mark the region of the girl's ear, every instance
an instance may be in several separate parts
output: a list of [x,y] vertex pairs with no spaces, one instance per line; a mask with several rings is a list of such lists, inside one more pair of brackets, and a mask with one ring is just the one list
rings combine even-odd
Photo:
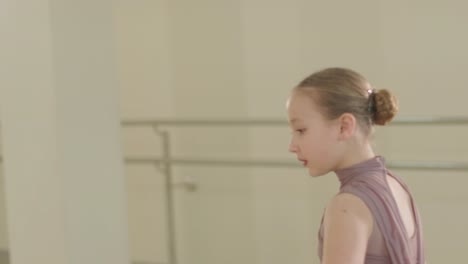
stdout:
[[347,113],[345,113],[340,116],[338,120],[339,124],[339,130],[340,128],[339,135],[339,139],[342,140],[346,140],[353,136],[355,132],[357,124],[357,121],[353,114]]

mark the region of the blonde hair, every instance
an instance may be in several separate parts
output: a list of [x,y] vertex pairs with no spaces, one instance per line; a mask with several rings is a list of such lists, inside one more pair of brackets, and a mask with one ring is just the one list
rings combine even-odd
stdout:
[[391,121],[398,111],[397,99],[387,89],[378,90],[372,89],[366,79],[360,74],[352,70],[343,68],[328,68],[312,74],[299,83],[295,90],[304,93],[312,98],[322,111],[321,112],[329,119],[335,119],[345,113],[349,113],[355,116],[358,123],[366,134],[370,134],[372,130],[372,125],[385,125]]

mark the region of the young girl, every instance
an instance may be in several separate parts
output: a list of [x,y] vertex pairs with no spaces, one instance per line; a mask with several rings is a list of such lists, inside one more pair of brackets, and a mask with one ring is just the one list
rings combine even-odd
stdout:
[[332,171],[336,173],[341,184],[339,192],[327,205],[319,232],[319,255],[322,264],[425,264],[423,248],[422,230],[418,212],[410,191],[401,178],[387,170],[384,158],[375,155],[370,142],[370,137],[373,131],[373,125],[384,125],[391,121],[397,111],[396,99],[386,90],[374,90],[364,77],[352,70],[340,68],[330,68],[312,74],[294,88],[288,102],[288,111],[289,123],[293,133],[289,149],[306,168],[311,176],[320,176]]

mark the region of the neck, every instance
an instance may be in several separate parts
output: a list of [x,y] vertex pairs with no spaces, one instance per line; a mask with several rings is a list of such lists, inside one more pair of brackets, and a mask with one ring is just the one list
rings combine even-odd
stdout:
[[353,150],[345,154],[345,155],[341,162],[340,162],[335,170],[338,170],[346,168],[373,158],[375,157],[375,154],[370,144],[366,143],[365,145],[360,147],[361,148],[349,148]]

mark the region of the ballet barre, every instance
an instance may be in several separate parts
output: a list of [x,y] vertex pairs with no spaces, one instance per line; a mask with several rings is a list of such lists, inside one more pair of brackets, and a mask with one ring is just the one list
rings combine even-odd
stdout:
[[[129,119],[121,121],[123,126],[169,126],[174,127],[185,126],[284,126],[288,124],[287,120],[277,119]],[[397,118],[390,122],[387,126],[417,125],[468,125],[468,117],[407,117]]]
[[[244,167],[276,167],[303,168],[301,164],[296,161],[280,160],[254,159],[230,159],[208,158],[197,158],[189,157],[191,158],[175,157],[167,159],[156,156],[127,156],[124,162],[131,164],[153,164],[158,166],[160,165],[169,164],[182,166],[187,165],[210,166]],[[386,164],[388,168],[399,170],[432,170],[443,171],[468,171],[468,162],[442,162],[402,161],[388,161]]]
[[[163,149],[162,156],[139,156],[125,157],[124,159],[126,164],[148,164],[155,165],[163,174],[165,178],[166,213],[168,249],[168,264],[177,264],[176,234],[173,195],[173,187],[182,185],[188,190],[196,190],[196,184],[192,182],[173,183],[172,170],[172,166],[196,165],[205,166],[253,167],[266,168],[278,167],[295,168],[303,168],[297,161],[256,159],[217,159],[219,158],[173,157],[171,154],[171,143],[169,131],[161,129],[161,127],[216,127],[239,126],[255,127],[276,126],[287,126],[287,120],[281,119],[133,119],[131,120],[123,120],[120,124],[124,127],[148,127],[153,129],[155,133],[161,137]],[[388,161],[387,165],[390,169],[413,170],[450,171],[468,171],[468,163],[462,162],[442,162],[400,161]],[[417,125],[432,126],[439,126],[468,125],[468,117],[407,117],[397,118],[387,125],[392,126],[413,126]]]

